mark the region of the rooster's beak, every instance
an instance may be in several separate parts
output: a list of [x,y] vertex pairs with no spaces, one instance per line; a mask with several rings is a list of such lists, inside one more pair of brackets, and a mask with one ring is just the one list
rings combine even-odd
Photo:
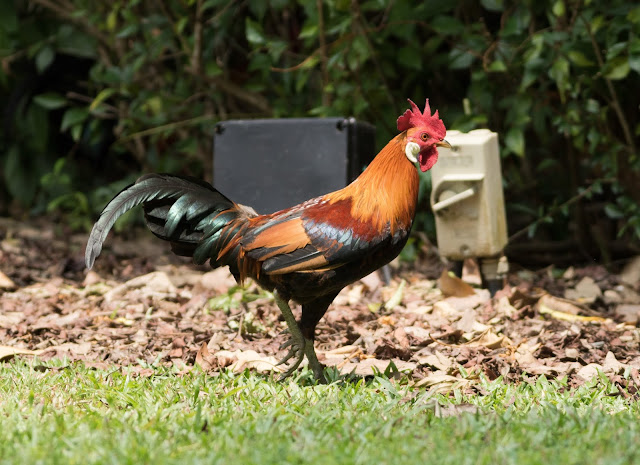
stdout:
[[436,143],[435,145],[438,147],[446,148],[451,149],[452,147],[450,143],[443,139],[442,141]]

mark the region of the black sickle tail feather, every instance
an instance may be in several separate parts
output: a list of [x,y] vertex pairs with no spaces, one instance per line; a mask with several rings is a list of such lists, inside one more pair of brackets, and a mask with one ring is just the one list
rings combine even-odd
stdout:
[[212,258],[212,266],[229,265],[236,265],[231,261],[237,259],[237,251],[231,250],[218,262],[218,255],[235,236],[237,232],[245,227],[246,222],[241,220],[251,216],[247,211],[241,208],[216,190],[209,184],[201,180],[162,174],[150,174],[141,177],[132,185],[124,189],[106,206],[91,232],[85,254],[86,266],[90,269],[101,252],[103,243],[116,220],[130,209],[142,204],[144,209],[147,226],[157,236],[171,243],[174,253],[185,256],[192,256],[197,264],[201,264]]

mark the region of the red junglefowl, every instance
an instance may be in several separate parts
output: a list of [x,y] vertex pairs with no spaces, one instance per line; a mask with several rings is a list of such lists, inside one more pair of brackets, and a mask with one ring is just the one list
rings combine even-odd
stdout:
[[[143,204],[147,226],[158,237],[170,242],[174,254],[192,257],[197,265],[210,261],[211,267],[228,266],[238,283],[252,277],[264,288],[272,292],[292,337],[282,346],[290,349],[280,364],[293,362],[282,378],[290,375],[306,357],[317,380],[324,381],[323,369],[314,352],[314,334],[316,326],[338,293],[346,286],[376,270],[396,257],[407,241],[416,211],[419,179],[415,164],[423,171],[430,169],[438,158],[437,147],[450,147],[444,139],[446,130],[436,111],[432,116],[427,99],[424,113],[410,100],[411,108],[398,118],[397,127],[400,133],[385,146],[361,175],[345,188],[272,214],[258,215],[252,209],[236,204],[206,182],[165,174],[146,174],[117,195],[105,208],[92,230],[86,249],[86,266],[91,268],[109,231],[118,217],[135,206]],[[297,323],[289,306],[290,299],[302,305],[302,317]]]

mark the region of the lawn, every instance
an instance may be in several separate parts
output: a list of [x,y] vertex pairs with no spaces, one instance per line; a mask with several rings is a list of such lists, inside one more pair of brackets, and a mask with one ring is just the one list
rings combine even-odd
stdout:
[[444,464],[618,464],[640,463],[640,405],[634,396],[627,396],[602,375],[575,389],[569,389],[562,379],[549,381],[542,377],[523,378],[518,384],[483,381],[474,392],[454,391],[444,395],[411,386],[407,379],[394,380],[381,376],[364,381],[336,381],[323,387],[311,384],[309,372],[280,384],[267,376],[246,373],[238,375],[225,372],[213,377],[197,369],[183,374],[163,368],[146,369],[143,376],[125,368],[102,370],[52,359],[46,367],[34,360],[16,359],[0,366],[0,464],[206,463],[273,464],[301,463],[336,464],[432,463]]

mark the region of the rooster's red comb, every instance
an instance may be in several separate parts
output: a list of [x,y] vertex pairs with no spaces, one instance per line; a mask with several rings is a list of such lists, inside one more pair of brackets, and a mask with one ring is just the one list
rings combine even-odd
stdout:
[[439,117],[437,109],[432,116],[428,99],[426,99],[424,112],[421,112],[418,106],[412,101],[408,99],[412,109],[407,111],[397,119],[397,129],[402,132],[414,127],[422,126],[428,128],[431,135],[442,140],[446,134],[446,129],[443,122]]

